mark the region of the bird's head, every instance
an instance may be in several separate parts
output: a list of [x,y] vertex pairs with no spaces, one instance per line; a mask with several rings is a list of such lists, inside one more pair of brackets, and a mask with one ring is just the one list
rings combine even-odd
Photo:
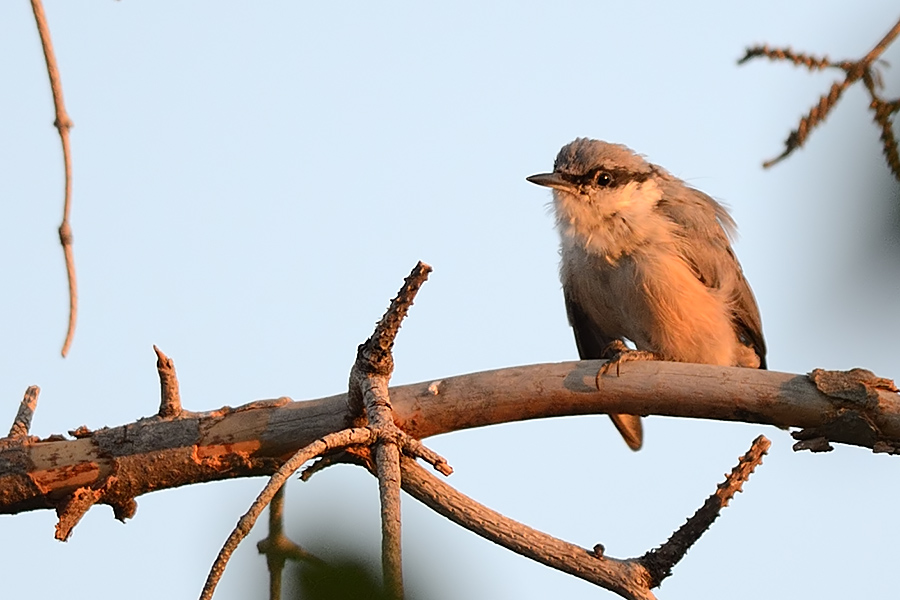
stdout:
[[666,225],[653,218],[653,211],[662,194],[657,179],[665,176],[665,172],[623,145],[583,138],[578,138],[561,149],[555,160],[553,172],[533,175],[526,179],[530,182],[553,189],[554,207],[561,232],[580,238],[585,246],[595,245],[594,252],[616,256],[627,251],[632,244],[641,243],[656,230]]

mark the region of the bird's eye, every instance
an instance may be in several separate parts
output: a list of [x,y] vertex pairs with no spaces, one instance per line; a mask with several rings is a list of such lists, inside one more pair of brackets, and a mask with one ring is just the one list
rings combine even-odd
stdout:
[[600,172],[597,176],[596,184],[601,187],[606,187],[610,186],[613,182],[612,176],[608,173],[604,172]]

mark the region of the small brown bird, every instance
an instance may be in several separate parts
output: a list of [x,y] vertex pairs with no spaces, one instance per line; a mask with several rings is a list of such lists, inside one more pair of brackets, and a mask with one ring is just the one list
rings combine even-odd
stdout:
[[[528,176],[529,182],[552,188],[557,227],[561,238],[560,276],[569,320],[581,359],[622,359],[625,340],[629,340],[647,357],[664,360],[766,369],[766,348],[757,304],[729,242],[736,226],[724,206],[621,145],[580,138],[561,148],[551,173]],[[630,448],[638,451],[644,439],[639,415],[609,415]]]

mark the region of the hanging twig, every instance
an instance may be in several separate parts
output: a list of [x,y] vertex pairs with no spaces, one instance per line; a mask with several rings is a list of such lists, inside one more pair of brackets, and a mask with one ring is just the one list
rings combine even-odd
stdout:
[[64,104],[61,80],[56,61],[46,17],[41,0],[31,0],[33,10],[46,62],[56,114],[54,125],[58,130],[61,140],[64,160],[65,176],[65,184],[63,218],[59,228],[59,236],[64,252],[69,292],[69,315],[67,331],[61,354],[66,357],[73,339],[77,317],[77,285],[73,250],[72,246],[73,238],[69,221],[71,206],[72,184],[72,168],[69,131],[73,124],[66,112]]

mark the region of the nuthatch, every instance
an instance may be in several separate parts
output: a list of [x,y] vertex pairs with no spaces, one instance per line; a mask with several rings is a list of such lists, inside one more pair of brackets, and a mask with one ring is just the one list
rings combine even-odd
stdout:
[[[553,189],[553,202],[561,244],[560,276],[569,320],[581,359],[611,358],[615,361],[630,360],[624,341],[630,339],[643,358],[766,369],[766,348],[757,304],[729,242],[736,224],[721,204],[621,145],[580,138],[563,147],[555,160],[553,172],[527,177],[530,182]],[[609,415],[631,449],[641,448],[643,435],[639,415]]]

